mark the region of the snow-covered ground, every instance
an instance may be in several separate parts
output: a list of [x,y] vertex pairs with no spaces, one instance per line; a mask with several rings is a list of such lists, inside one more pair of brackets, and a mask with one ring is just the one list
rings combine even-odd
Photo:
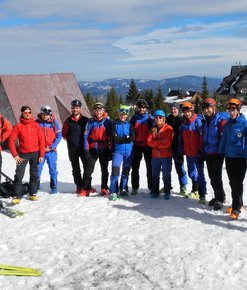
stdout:
[[[39,277],[0,276],[0,290],[29,290],[33,289],[44,290],[119,289],[213,289],[247,289],[247,215],[245,207],[238,221],[232,221],[224,211],[231,202],[230,189],[225,169],[223,173],[227,202],[222,211],[213,211],[207,206],[199,205],[196,200],[186,199],[176,194],[169,200],[161,198],[153,200],[149,197],[146,182],[145,166],[142,162],[141,173],[141,193],[136,196],[131,196],[112,202],[102,196],[93,196],[86,198],[80,198],[73,194],[75,187],[72,180],[71,167],[67,155],[66,145],[63,140],[58,147],[59,195],[49,195],[49,173],[46,165],[42,180],[42,190],[39,194],[39,201],[33,202],[24,198],[15,208],[25,212],[24,216],[12,219],[0,214],[0,230],[1,234],[0,245],[0,264],[18,265],[39,268],[44,274]],[[15,162],[8,152],[3,152],[3,171],[13,178],[15,168]],[[93,177],[93,185],[98,191],[100,188],[100,171],[98,162]],[[173,167],[172,175],[173,191],[178,193],[179,187],[176,174]],[[208,200],[212,198],[212,189],[208,181]],[[247,202],[246,177],[244,192],[244,202]],[[28,171],[23,179],[28,180]],[[7,204],[11,201],[6,199]]]

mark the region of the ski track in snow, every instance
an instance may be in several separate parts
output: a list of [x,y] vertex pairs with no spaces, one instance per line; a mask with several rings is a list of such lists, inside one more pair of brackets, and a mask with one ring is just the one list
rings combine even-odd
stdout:
[[[116,289],[203,289],[247,289],[247,283],[247,219],[246,206],[238,221],[232,221],[224,211],[231,202],[230,189],[225,169],[223,173],[224,184],[227,197],[227,202],[221,211],[213,211],[207,206],[199,205],[196,200],[186,199],[174,193],[169,201],[163,198],[151,199],[146,188],[146,174],[144,162],[141,168],[141,193],[136,196],[131,196],[112,202],[102,196],[91,196],[87,198],[80,198],[73,194],[75,187],[72,181],[71,167],[67,157],[66,145],[63,140],[58,149],[59,195],[49,195],[49,176],[47,166],[45,166],[41,182],[42,190],[38,193],[39,201],[32,202],[24,198],[15,208],[24,212],[24,216],[12,219],[0,214],[0,226],[1,238],[0,242],[1,264],[18,265],[39,268],[44,274],[39,277],[0,276],[0,290],[29,290],[34,289],[45,290]],[[15,169],[15,162],[8,152],[3,152],[3,171],[12,177]],[[97,162],[92,184],[99,192],[100,188],[100,170]],[[176,173],[173,167],[172,176],[173,189],[176,193],[179,189]],[[208,200],[212,199],[212,189],[208,181]],[[244,204],[247,200],[246,178],[244,188]],[[28,169],[23,179],[28,181]],[[5,199],[6,204],[10,204],[10,199]],[[187,187],[190,191],[191,184]]]

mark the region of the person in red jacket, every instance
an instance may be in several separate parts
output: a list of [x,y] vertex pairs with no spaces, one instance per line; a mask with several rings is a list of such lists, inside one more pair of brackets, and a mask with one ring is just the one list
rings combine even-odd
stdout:
[[[9,137],[12,131],[12,126],[10,122],[5,118],[3,117],[1,113],[0,114],[0,171],[2,171],[2,153],[1,155],[3,145],[4,143]],[[1,174],[0,176],[0,182],[1,180]]]
[[[14,179],[15,189],[15,196],[12,200],[12,204],[16,204],[20,203],[22,194],[22,181],[27,163],[29,163],[30,169],[29,194],[29,199],[33,201],[37,200],[38,198],[36,195],[38,188],[38,163],[43,161],[45,153],[45,144],[44,135],[41,128],[38,123],[37,124],[32,116],[31,110],[29,106],[22,106],[21,111],[20,122],[15,125],[11,134],[9,138],[9,148],[11,153],[17,164],[16,171]],[[18,138],[19,147],[17,151],[15,142]]]
[[204,173],[204,161],[202,157],[202,121],[200,117],[194,112],[194,105],[189,102],[185,102],[182,107],[183,115],[183,119],[182,123],[180,127],[179,138],[179,154],[185,154],[187,162],[188,170],[188,174],[192,182],[192,189],[191,193],[185,195],[185,197],[190,197],[194,198],[199,199],[199,203],[204,204],[206,203],[206,181]]
[[170,199],[171,181],[172,159],[172,147],[173,131],[172,127],[165,122],[165,113],[161,110],[156,110],[154,114],[155,121],[155,125],[152,129],[152,131],[149,135],[147,141],[147,145],[152,148],[152,180],[151,197],[156,199],[159,195],[159,185],[160,171],[162,171],[164,186],[165,199]]

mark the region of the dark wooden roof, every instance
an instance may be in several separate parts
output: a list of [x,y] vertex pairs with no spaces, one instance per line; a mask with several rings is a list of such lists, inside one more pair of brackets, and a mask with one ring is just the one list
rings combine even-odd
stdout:
[[[77,99],[81,100],[83,105],[82,112],[85,116],[90,116],[90,113],[79,87],[76,79],[74,73],[56,73],[52,74],[26,75],[0,75],[1,87],[2,89],[0,101],[0,105],[2,114],[12,118],[12,123],[16,123],[19,119],[21,106],[26,105],[31,107],[34,119],[40,111],[41,107],[46,104],[51,106],[57,120],[62,124],[66,118],[70,115],[71,102],[73,99]],[[4,95],[6,95],[6,99],[4,100]],[[10,115],[12,111],[13,116]]]

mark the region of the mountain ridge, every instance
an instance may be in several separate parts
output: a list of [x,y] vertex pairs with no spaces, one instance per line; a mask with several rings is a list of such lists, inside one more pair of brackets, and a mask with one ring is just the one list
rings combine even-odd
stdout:
[[[167,78],[161,80],[143,79],[134,79],[136,85],[139,90],[142,91],[146,89],[152,89],[154,93],[155,93],[159,85],[161,88],[161,90],[164,96],[167,95],[170,90],[179,90],[179,89],[191,91],[196,91],[201,92],[202,88],[203,77],[196,76],[192,75],[186,75],[186,76]],[[129,85],[132,79],[122,78],[111,78],[100,81],[91,82],[89,81],[78,81],[79,86],[84,96],[89,92],[93,97],[100,98],[104,98],[107,94],[111,87],[114,87],[118,94],[119,95],[125,96],[129,89]],[[207,87],[210,94],[212,94],[219,86],[223,79],[218,78],[206,77]]]

